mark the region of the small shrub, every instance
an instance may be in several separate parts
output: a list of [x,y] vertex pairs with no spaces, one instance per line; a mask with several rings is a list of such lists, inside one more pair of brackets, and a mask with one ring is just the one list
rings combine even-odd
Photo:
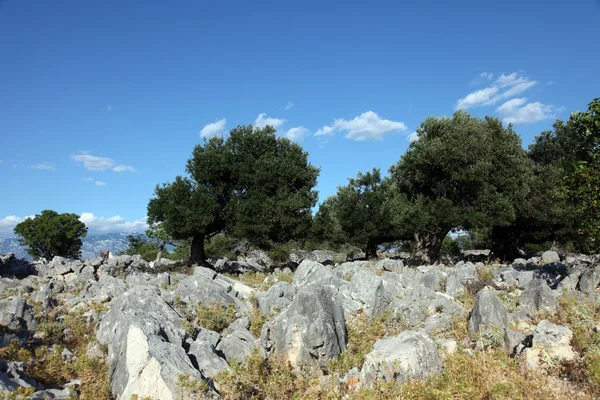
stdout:
[[199,325],[207,329],[219,332],[221,332],[236,320],[236,311],[233,305],[224,306],[222,303],[214,303],[209,305],[200,304],[196,311],[197,320]]
[[293,280],[294,275],[293,273],[285,272],[279,272],[275,274],[279,281],[285,282],[291,284]]
[[268,320],[268,316],[264,314],[256,307],[252,311],[250,315],[250,331],[255,337],[260,338],[263,326]]
[[347,329],[348,343],[345,351],[336,359],[330,361],[328,365],[329,370],[337,372],[343,375],[353,368],[361,368],[364,362],[365,356],[372,350],[375,343],[380,339],[387,336],[392,336],[397,334],[404,330],[404,325],[403,321],[394,316],[388,311],[382,315],[369,320],[364,313],[359,314],[354,324],[348,324]]
[[275,245],[269,250],[268,255],[272,262],[276,264],[284,264],[288,262],[290,257],[290,253],[291,249],[286,245]]
[[208,393],[210,390],[206,382],[192,377],[188,374],[180,374],[177,378],[177,384],[178,400],[189,400],[200,399],[204,396],[201,395]]
[[600,333],[594,331],[594,327],[600,320],[600,303],[589,300],[582,301],[564,292],[559,298],[559,307],[556,313],[551,315],[545,315],[551,322],[569,327],[573,332],[572,346],[583,358],[583,362],[565,362],[559,370],[570,380],[585,386],[590,394],[594,396],[600,396]]
[[494,326],[486,326],[482,325],[479,332],[477,336],[477,347],[483,350],[502,347],[504,343],[504,331],[502,328]]
[[478,267],[477,269],[477,273],[479,281],[480,281],[486,285],[490,286],[494,286],[493,281],[494,276],[493,273],[492,269],[488,267]]

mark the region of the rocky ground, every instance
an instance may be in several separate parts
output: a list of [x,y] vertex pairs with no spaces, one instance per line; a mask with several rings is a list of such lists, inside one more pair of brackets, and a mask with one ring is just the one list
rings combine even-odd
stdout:
[[260,252],[239,261],[217,260],[213,269],[181,267],[171,262],[147,263],[135,255],[77,261],[57,257],[49,263],[32,264],[7,255],[0,258],[0,399],[205,399],[256,399],[425,398],[437,399],[506,398],[597,398],[600,394],[600,309],[597,297],[600,280],[600,260],[591,256],[560,257],[548,251],[536,258],[515,260],[512,264],[459,262],[453,265],[408,266],[400,259],[343,262],[341,254],[318,252],[294,252],[288,265],[275,269]]

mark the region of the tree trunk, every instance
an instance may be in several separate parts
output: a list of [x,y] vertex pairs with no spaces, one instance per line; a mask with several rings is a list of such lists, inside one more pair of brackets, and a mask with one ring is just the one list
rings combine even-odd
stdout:
[[416,234],[415,233],[416,257],[420,259],[423,264],[432,264],[439,261],[441,247],[444,239],[448,232],[448,230],[440,229],[438,230]]
[[193,264],[204,265],[206,264],[205,249],[204,250],[205,235],[194,235],[192,241],[191,246],[190,263]]
[[162,257],[162,253],[164,249],[165,245],[165,243],[163,242],[159,245],[159,249],[157,253],[156,260],[155,258],[155,263],[161,262],[160,261]]
[[369,241],[367,244],[365,254],[367,261],[368,259],[377,258],[377,244],[373,241]]

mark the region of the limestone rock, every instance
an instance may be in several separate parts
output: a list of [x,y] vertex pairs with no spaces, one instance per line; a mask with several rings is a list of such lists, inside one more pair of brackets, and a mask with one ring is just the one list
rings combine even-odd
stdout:
[[478,333],[482,325],[489,326],[494,326],[502,328],[506,328],[508,323],[508,316],[504,305],[493,290],[486,288],[484,288],[477,293],[474,307],[471,314],[468,325],[468,329],[470,333]]
[[100,343],[108,345],[108,358],[110,370],[110,382],[111,392],[119,399],[128,399],[135,393],[141,398],[145,397],[175,400],[177,392],[177,379],[180,374],[187,374],[192,379],[207,379],[193,365],[183,347],[186,334],[180,327],[181,321],[180,315],[160,297],[160,289],[150,286],[133,287],[113,301],[111,309],[102,320],[97,331],[97,338]]
[[33,311],[32,307],[28,305],[24,298],[19,296],[12,296],[1,300],[0,301],[0,326],[1,326],[13,331],[23,330],[34,330],[37,324],[36,323],[33,316]]
[[539,279],[532,282],[526,290],[521,295],[519,299],[519,305],[525,310],[533,314],[540,311],[553,312],[558,308],[558,300],[544,280]]
[[211,378],[223,371],[232,369],[223,358],[218,355],[214,345],[208,341],[196,339],[189,348],[188,354],[195,367],[199,369],[204,376]]
[[382,339],[375,343],[373,350],[366,356],[362,371],[364,381],[368,384],[378,381],[393,382],[391,381],[402,382],[417,379],[424,380],[433,374],[441,372],[443,365],[435,342],[427,336],[416,332],[407,331],[395,336]]
[[527,364],[530,368],[537,369],[542,365],[548,362],[559,362],[573,359],[578,355],[573,350],[570,345],[573,333],[570,329],[564,326],[554,324],[546,320],[542,320],[538,324],[533,334],[532,347],[525,349],[524,353]]
[[291,304],[274,319],[267,323],[263,328],[261,339],[261,343],[269,355],[273,353],[284,357],[297,370],[305,371],[309,374],[318,376],[322,371],[327,371],[327,361],[337,357],[346,347],[346,332],[344,314],[340,300],[335,289],[329,286],[310,285],[299,290]]
[[243,363],[247,357],[250,356],[258,344],[257,339],[246,329],[240,328],[227,335],[222,338],[217,347],[217,350],[223,353],[226,359],[230,364],[235,363]]

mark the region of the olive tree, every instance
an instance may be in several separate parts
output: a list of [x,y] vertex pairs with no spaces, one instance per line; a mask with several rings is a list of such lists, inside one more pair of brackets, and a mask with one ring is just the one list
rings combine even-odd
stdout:
[[441,246],[445,237],[451,230],[459,227],[465,229],[510,225],[515,220],[518,206],[528,191],[527,183],[531,172],[531,164],[518,136],[511,127],[505,128],[500,120],[490,117],[480,118],[474,117],[463,111],[458,111],[451,117],[430,117],[424,120],[417,131],[418,140],[412,142],[407,151],[390,170],[394,191],[391,218],[396,230],[413,233],[416,253],[424,262],[433,262],[438,260]]
[[270,241],[277,242],[303,237],[308,234],[312,218],[310,211],[318,199],[314,188],[319,171],[308,162],[308,154],[297,144],[275,135],[275,130],[270,126],[261,129],[250,126],[238,126],[231,131],[228,138],[215,137],[196,146],[186,166],[187,177],[178,176],[173,182],[157,186],[154,197],[148,203],[148,221],[150,225],[159,224],[164,232],[174,240],[191,240],[190,262],[195,263],[204,263],[206,258],[204,248],[206,240],[222,231],[262,246]]
[[34,216],[36,217],[26,219],[15,226],[14,233],[19,236],[21,245],[26,246],[28,254],[35,258],[43,257],[50,260],[55,256],[59,256],[73,258],[79,258],[81,254],[82,240],[87,234],[87,228],[84,223],[80,221],[78,215],[70,213],[64,213],[60,214],[51,210],[45,210]]

